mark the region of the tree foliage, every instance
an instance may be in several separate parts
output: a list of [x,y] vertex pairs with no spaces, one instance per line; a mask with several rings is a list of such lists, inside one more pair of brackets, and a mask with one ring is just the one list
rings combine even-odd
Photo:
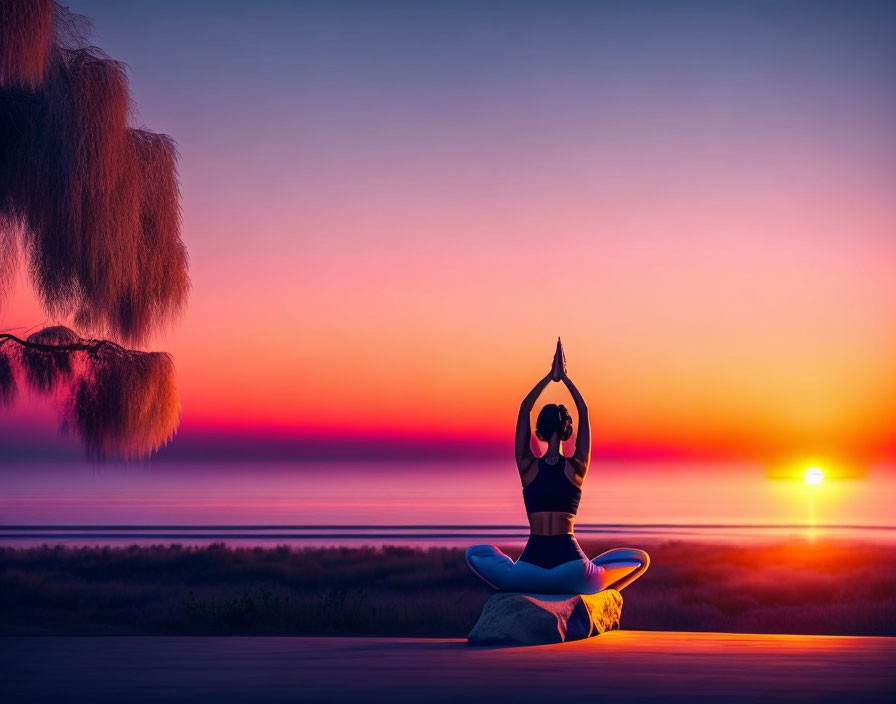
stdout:
[[39,395],[55,397],[59,405],[62,429],[73,433],[81,440],[90,456],[97,458],[135,459],[148,456],[173,438],[179,422],[179,405],[172,357],[165,353],[130,350],[110,341],[84,339],[65,326],[52,326],[34,333],[25,340],[0,332],[0,405],[14,402],[21,384]]
[[132,109],[125,67],[86,42],[89,23],[49,0],[0,0],[0,293],[13,275],[20,255],[25,255],[32,280],[46,310],[53,316],[72,316],[79,327],[91,333],[138,343],[183,307],[189,291],[186,251],[181,237],[176,145],[166,136],[131,127]]

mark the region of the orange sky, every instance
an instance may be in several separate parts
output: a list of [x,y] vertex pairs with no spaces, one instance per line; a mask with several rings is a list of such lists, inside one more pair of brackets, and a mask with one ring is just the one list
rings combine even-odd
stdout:
[[[223,48],[215,34],[191,35],[193,16],[172,8],[164,58],[151,42],[162,18],[83,2],[72,6],[93,16],[103,48],[130,65],[135,100],[148,127],[173,134],[181,149],[185,241],[191,254],[193,291],[187,314],[150,346],[174,353],[187,428],[443,435],[510,441],[517,406],[534,381],[547,371],[557,334],[565,340],[570,374],[590,402],[596,448],[749,458],[818,453],[847,458],[894,457],[896,402],[896,216],[893,69],[875,17],[840,28],[836,17],[804,27],[773,17],[749,30],[704,33],[689,24],[648,46],[634,18],[618,27],[616,41],[593,48],[573,17],[541,31],[519,19],[506,31],[545,42],[552,52],[519,40],[493,54],[487,36],[470,35],[467,47],[483,72],[473,72],[422,18],[416,30],[433,32],[431,47],[418,56],[400,27],[363,25],[353,45],[315,45],[315,59],[296,72],[303,44],[268,22],[270,55],[240,36]],[[0,311],[0,328],[31,327],[46,319],[23,283]],[[389,37],[395,53],[365,54],[361,49]],[[241,23],[236,5],[222,15],[222,27]],[[745,26],[718,9],[722,29]],[[214,73],[219,58],[231,73],[227,82]],[[236,99],[231,86],[243,81],[248,94]],[[750,54],[758,36],[764,55]]]

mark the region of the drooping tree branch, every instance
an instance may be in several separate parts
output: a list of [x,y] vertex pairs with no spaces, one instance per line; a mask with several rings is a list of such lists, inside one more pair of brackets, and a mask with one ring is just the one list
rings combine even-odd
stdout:
[[34,88],[43,81],[53,40],[54,8],[54,0],[4,0],[0,5],[0,84],[20,85]]
[[[184,308],[189,290],[187,253],[180,236],[181,221],[176,148],[170,137],[130,127],[131,103],[125,67],[86,41],[89,23],[52,0],[0,0],[0,248],[14,244],[27,258],[32,281],[46,310],[57,316],[72,316],[79,326],[93,334],[138,343]],[[0,256],[0,292],[14,271],[11,257]]]
[[104,346],[109,346],[124,350],[122,346],[108,340],[101,340],[91,339],[76,343],[59,345],[38,343],[25,338],[24,340],[14,335],[7,333],[0,333],[0,346],[7,341],[14,342],[24,348],[52,352],[95,351]]
[[74,433],[83,442],[88,455],[98,458],[112,457],[134,459],[148,456],[170,441],[179,425],[180,406],[176,388],[173,359],[166,353],[131,350],[111,341],[80,338],[74,331],[62,326],[51,326],[22,339],[10,333],[0,333],[0,403],[9,404],[16,396],[19,381],[38,394],[55,396],[60,404],[62,430]]
[[74,431],[92,456],[143,457],[153,452],[171,439],[180,420],[172,357],[164,353],[135,351],[103,337],[114,337],[130,344],[139,343],[183,308],[189,292],[188,261],[182,238],[176,144],[168,137],[130,126],[132,106],[125,67],[89,43],[90,22],[53,0],[0,0],[0,302],[21,261],[25,262],[41,304],[54,317],[69,317],[95,338],[83,338],[65,326],[48,327],[23,339],[11,333],[0,333],[0,403],[11,403],[21,382],[38,393],[55,395],[61,403],[63,429]]

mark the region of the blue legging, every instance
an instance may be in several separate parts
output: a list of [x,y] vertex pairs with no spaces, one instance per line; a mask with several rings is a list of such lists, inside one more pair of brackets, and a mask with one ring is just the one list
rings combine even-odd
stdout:
[[564,563],[550,569],[543,568],[527,562],[513,560],[493,545],[475,545],[466,550],[467,563],[478,576],[497,590],[558,594],[592,594],[609,588],[620,590],[629,585],[646,571],[650,562],[648,554],[642,550],[633,548],[619,548],[607,551],[592,560],[579,559]]

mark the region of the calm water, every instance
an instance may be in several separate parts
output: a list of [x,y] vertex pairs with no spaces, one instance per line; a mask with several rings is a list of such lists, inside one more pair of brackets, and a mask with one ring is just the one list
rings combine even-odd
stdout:
[[[462,547],[481,542],[520,547],[526,542],[527,528],[518,525],[496,526],[248,526],[139,526],[135,525],[119,526],[55,526],[5,526],[0,529],[0,545],[24,547],[39,545],[153,545],[158,544],[207,545],[221,542],[235,546],[272,546],[287,545],[295,547],[408,545],[421,547],[438,546]],[[791,540],[816,540],[830,537],[880,542],[896,541],[896,528],[885,526],[876,527],[831,525],[808,528],[804,525],[692,525],[678,524],[656,525],[599,525],[580,524],[575,527],[579,538],[605,539],[635,544],[639,542],[672,539],[718,542],[737,541],[742,543]]]
[[[155,463],[128,465],[73,463],[37,465],[0,464],[0,543],[20,545],[45,543],[93,544],[170,543],[200,544],[221,541],[245,545],[467,544],[481,540],[511,544],[524,540],[526,532],[518,475],[511,463],[412,463],[219,464]],[[708,540],[807,536],[814,516],[814,534],[889,540],[895,538],[891,509],[896,492],[896,474],[891,467],[872,467],[863,478],[826,482],[812,490],[802,482],[769,479],[763,468],[749,465],[714,465],[595,463],[586,483],[577,525],[578,534],[630,539],[680,537]]]

